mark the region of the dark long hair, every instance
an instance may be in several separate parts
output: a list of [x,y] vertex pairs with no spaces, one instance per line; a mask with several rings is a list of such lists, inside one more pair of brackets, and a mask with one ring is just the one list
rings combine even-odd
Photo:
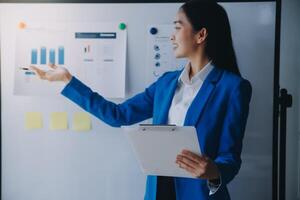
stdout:
[[206,28],[208,33],[205,50],[206,54],[215,66],[216,67],[224,69],[234,73],[240,76],[240,72],[238,67],[234,49],[233,46],[231,34],[231,30],[228,17],[226,12],[224,8],[212,0],[192,0],[185,3],[181,6],[180,10],[184,12],[187,17],[193,28],[194,32],[200,31],[202,28]]

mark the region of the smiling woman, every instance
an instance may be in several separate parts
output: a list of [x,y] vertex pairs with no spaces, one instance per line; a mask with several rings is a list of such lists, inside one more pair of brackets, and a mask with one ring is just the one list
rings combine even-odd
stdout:
[[181,6],[174,21],[175,31],[170,38],[174,46],[174,53],[177,58],[187,57],[188,62],[183,70],[167,72],[142,92],[120,104],[116,104],[107,100],[99,94],[94,92],[75,77],[66,68],[51,65],[52,70],[44,71],[35,66],[31,66],[42,79],[53,81],[63,81],[67,84],[60,93],[111,126],[118,127],[122,125],[130,125],[152,117],[154,124],[175,124],[179,126],[195,126],[197,131],[198,139],[203,155],[199,155],[184,149],[174,160],[179,166],[193,175],[195,179],[177,177],[147,176],[145,200],[170,200],[174,199],[183,200],[202,200],[209,199],[226,200],[230,198],[226,185],[233,179],[240,169],[241,163],[240,157],[245,128],[247,120],[252,90],[249,81],[241,77],[237,64],[233,48],[230,28],[228,18],[224,9],[216,3],[209,1],[189,1]]
[[[202,55],[205,54],[209,60],[212,60],[214,64],[220,68],[223,68],[236,74],[240,75],[236,60],[235,53],[233,47],[229,22],[226,12],[220,5],[213,3],[194,3],[190,2],[184,4],[179,10],[176,16],[176,20],[174,22],[176,32],[170,37],[174,44],[174,48],[176,51],[179,43],[182,49],[175,52],[176,57],[186,57],[190,58],[194,54]],[[194,40],[197,40],[195,46]]]

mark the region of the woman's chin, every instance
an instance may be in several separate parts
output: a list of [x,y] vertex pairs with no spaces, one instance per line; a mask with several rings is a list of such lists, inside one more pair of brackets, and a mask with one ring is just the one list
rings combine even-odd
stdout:
[[174,56],[175,54],[175,58],[179,59],[180,58],[184,58],[185,56],[180,54],[176,54],[175,52]]
[[182,50],[177,47],[175,48],[173,48],[173,54],[175,57],[176,58],[180,58],[184,57],[183,54],[183,52],[181,51]]
[[175,58],[182,58],[186,57],[184,54],[179,52],[178,49],[177,49],[173,50],[173,51]]

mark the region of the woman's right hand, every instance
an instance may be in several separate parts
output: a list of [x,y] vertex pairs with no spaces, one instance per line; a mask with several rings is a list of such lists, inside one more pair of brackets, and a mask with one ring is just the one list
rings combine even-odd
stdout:
[[70,73],[66,68],[54,65],[55,64],[49,64],[49,65],[51,69],[46,71],[44,70],[42,70],[35,66],[30,66],[31,69],[36,72],[36,73],[39,77],[40,78],[44,80],[53,81],[62,81],[66,83],[67,83],[72,79],[72,75]]

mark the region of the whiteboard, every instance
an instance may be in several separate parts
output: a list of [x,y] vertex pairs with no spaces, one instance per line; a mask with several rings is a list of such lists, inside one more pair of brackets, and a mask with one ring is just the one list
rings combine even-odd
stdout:
[[[0,4],[1,22],[1,93],[2,143],[2,200],[79,200],[83,199],[96,200],[139,200],[143,198],[145,189],[145,177],[140,170],[126,137],[122,133],[120,129],[110,127],[92,116],[92,130],[84,133],[78,133],[70,130],[63,132],[50,132],[48,126],[50,112],[61,111],[67,112],[69,121],[74,112],[82,110],[62,96],[50,97],[22,97],[13,95],[13,88],[15,40],[15,24],[21,20],[57,20],[91,22],[95,21],[126,21],[128,30],[126,70],[126,94],[127,98],[141,91],[149,84],[145,79],[149,70],[145,65],[147,24],[169,24],[173,22],[177,10],[181,4],[175,3],[158,3],[136,4],[129,3],[125,4]],[[272,191],[272,127],[273,81],[275,21],[275,2],[262,2],[260,3],[222,3],[228,13],[231,25],[234,44],[241,73],[246,78],[252,83],[253,93],[242,155],[242,167],[237,177],[228,185],[232,199],[255,199],[260,200],[271,199]],[[44,129],[30,132],[24,130],[24,114],[29,111],[43,112]],[[111,99],[117,103],[125,99]]]

